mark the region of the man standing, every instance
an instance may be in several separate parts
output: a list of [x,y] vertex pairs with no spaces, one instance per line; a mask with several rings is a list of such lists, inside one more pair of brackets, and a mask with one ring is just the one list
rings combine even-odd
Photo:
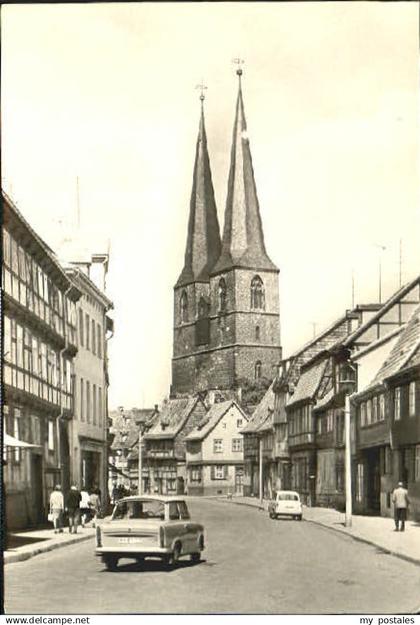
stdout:
[[69,533],[77,533],[77,529],[79,522],[80,511],[81,493],[75,485],[72,485],[70,491],[68,495],[67,503],[67,507],[69,519]]
[[403,486],[403,482],[399,482],[397,488],[395,488],[392,494],[392,500],[394,507],[395,531],[399,531],[399,523],[401,520],[401,531],[405,531],[405,523],[407,512],[408,504],[409,506],[408,492]]
[[54,526],[54,533],[63,533],[62,524],[62,517],[64,509],[64,500],[63,495],[61,491],[61,486],[57,484],[54,489],[50,496],[50,513],[52,514],[52,518]]

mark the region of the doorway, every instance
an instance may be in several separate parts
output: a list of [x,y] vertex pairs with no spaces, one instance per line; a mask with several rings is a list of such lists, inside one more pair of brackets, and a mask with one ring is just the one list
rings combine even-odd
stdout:
[[369,449],[366,455],[367,462],[366,465],[366,495],[368,512],[372,514],[380,514],[380,458],[379,447]]
[[236,465],[235,470],[235,494],[239,495],[243,495],[243,484],[244,472],[244,468]]
[[36,524],[45,522],[43,495],[43,485],[42,456],[37,454],[31,453],[31,487],[32,499],[33,521]]

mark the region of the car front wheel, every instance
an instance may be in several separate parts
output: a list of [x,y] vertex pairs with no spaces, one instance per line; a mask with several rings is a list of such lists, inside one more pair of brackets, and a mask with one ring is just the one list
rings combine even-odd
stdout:
[[199,553],[194,553],[190,555],[190,558],[191,562],[199,562],[201,558],[201,554]]
[[179,543],[175,543],[173,551],[169,558],[169,565],[173,567],[177,565],[178,564],[181,553],[181,544]]

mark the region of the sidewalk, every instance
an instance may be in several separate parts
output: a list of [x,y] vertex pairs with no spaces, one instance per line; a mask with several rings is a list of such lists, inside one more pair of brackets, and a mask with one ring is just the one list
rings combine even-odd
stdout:
[[[334,531],[349,535],[356,540],[373,545],[380,549],[393,555],[420,565],[420,523],[413,521],[406,522],[404,533],[394,531],[394,522],[392,518],[355,515],[352,518],[352,527],[348,528],[344,527],[344,513],[328,508],[315,507],[311,508],[304,506],[303,511],[304,520],[320,525]],[[254,507],[262,511],[268,511],[268,501],[264,500],[261,507],[259,499],[250,497],[239,497],[233,496],[232,499],[223,498],[218,499],[227,503]]]
[[96,530],[91,527],[79,528],[77,534],[70,534],[67,527],[62,534],[55,534],[53,529],[42,529],[27,531],[17,531],[9,533],[9,548],[3,553],[4,565],[26,560],[36,555],[59,548],[86,540],[94,537]]

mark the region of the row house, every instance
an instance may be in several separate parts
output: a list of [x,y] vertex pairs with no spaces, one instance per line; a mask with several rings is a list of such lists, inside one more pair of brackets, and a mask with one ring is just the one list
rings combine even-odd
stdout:
[[244,467],[243,458],[243,436],[241,431],[249,419],[240,406],[233,399],[213,404],[206,413],[203,420],[186,436],[186,461],[187,491],[189,495],[212,495],[243,494]]
[[187,481],[186,464],[186,438],[191,431],[195,429],[205,416],[207,408],[200,396],[170,399],[163,405],[158,417],[150,429],[144,436],[143,471],[143,492],[147,492],[163,494],[185,494]]
[[[80,263],[76,266],[66,268],[66,273],[82,294],[76,305],[76,310],[78,329],[78,350],[74,360],[74,403],[73,418],[69,421],[65,437],[68,449],[67,455],[70,466],[69,475],[72,482],[89,491],[98,488],[103,496],[107,491],[108,458],[107,441],[108,388],[109,384],[108,367],[108,340],[113,336],[113,322],[107,313],[113,308],[113,304],[105,294],[105,278],[108,265],[108,255],[93,255],[91,262]],[[95,276],[97,284],[90,277]]]
[[354,458],[355,504],[356,511],[387,516],[392,514],[391,492],[400,479],[408,487],[411,504],[409,512],[413,518],[420,518],[420,307],[416,307],[409,321],[400,333],[392,349],[372,381],[360,392],[353,397],[354,413],[357,437],[357,446]]
[[3,296],[3,374],[4,392],[3,405],[4,427],[4,480],[6,499],[6,526],[14,528],[30,526],[46,520],[49,496],[56,482],[62,482],[69,469],[61,461],[66,457],[65,440],[66,424],[73,414],[74,358],[77,352],[76,304],[82,293],[66,274],[49,247],[30,226],[8,196],[3,194],[3,261],[2,274]]

